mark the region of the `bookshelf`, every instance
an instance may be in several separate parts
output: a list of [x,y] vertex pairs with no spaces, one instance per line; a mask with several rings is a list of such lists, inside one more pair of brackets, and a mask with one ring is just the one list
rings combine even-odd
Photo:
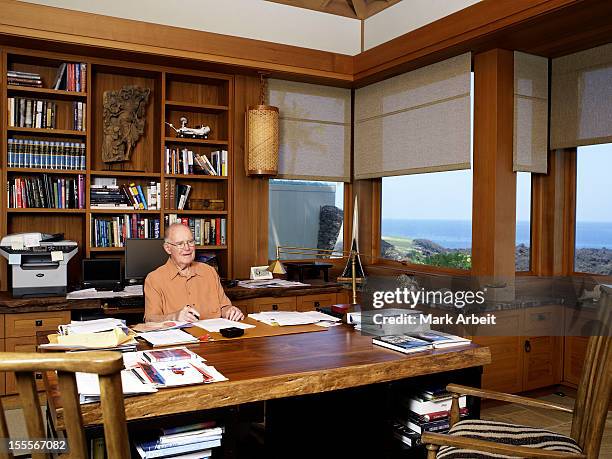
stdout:
[[[216,254],[222,277],[231,277],[233,156],[232,139],[233,76],[215,73],[91,57],[15,48],[3,48],[1,54],[2,76],[0,86],[2,114],[1,123],[0,171],[3,193],[0,232],[4,234],[32,231],[60,233],[79,244],[79,254],[69,266],[69,283],[80,279],[80,260],[84,257],[122,257],[123,247],[102,247],[95,244],[95,220],[115,221],[127,215],[138,220],[159,220],[159,236],[164,236],[164,223],[169,217],[196,220],[225,219],[225,244],[197,244],[196,251]],[[146,111],[144,132],[134,148],[128,162],[106,164],[102,161],[103,127],[103,96],[105,91],[117,90],[130,84],[151,89]],[[10,186],[16,179],[35,180],[47,175],[45,180],[72,183],[82,175],[84,179],[84,208],[43,208],[35,207],[15,208],[8,195]],[[90,198],[91,186],[100,179],[114,179],[118,185],[134,183],[144,188],[154,183],[160,187],[161,202],[159,208],[137,210],[130,208],[100,208],[92,205]],[[46,163],[27,162],[17,164],[13,156],[9,157],[9,143],[19,140],[37,144],[85,144],[85,169],[58,168],[48,169]],[[227,150],[226,175],[206,175],[199,173],[168,173],[166,169],[166,148],[178,151],[187,150],[212,160],[212,152]],[[54,128],[28,125],[18,125],[8,112],[15,102],[10,99],[44,100],[45,105],[55,110]],[[79,77],[81,91],[53,88],[58,69],[62,63],[84,64],[85,75]],[[176,209],[163,198],[164,187],[173,184],[191,187],[189,198],[185,209]],[[212,129],[207,139],[179,138],[166,122],[180,128],[180,117],[187,117],[189,127],[207,125]],[[8,84],[8,71],[40,74],[42,88]],[[190,200],[224,200],[223,210],[190,208]],[[74,107],[82,108],[82,126],[74,127]],[[6,262],[2,259],[2,288],[6,289]]]

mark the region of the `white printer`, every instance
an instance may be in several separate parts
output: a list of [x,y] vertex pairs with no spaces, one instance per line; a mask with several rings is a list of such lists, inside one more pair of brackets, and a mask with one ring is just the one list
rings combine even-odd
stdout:
[[18,233],[3,237],[0,241],[0,254],[7,259],[11,269],[11,277],[12,293],[14,297],[61,295],[65,295],[67,290],[67,269],[68,261],[78,252],[78,245],[76,241],[63,240],[63,234],[27,233]]

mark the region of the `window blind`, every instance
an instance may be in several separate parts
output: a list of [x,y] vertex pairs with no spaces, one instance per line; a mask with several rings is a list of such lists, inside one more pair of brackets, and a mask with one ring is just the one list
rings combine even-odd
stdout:
[[558,149],[612,142],[612,72],[612,43],[554,59],[552,63],[551,92],[551,148]]
[[349,89],[339,88],[273,79],[268,81],[268,103],[279,108],[279,178],[311,180],[350,181],[351,110],[351,93]]
[[513,146],[513,171],[518,171],[538,173],[547,173],[548,131],[548,62],[547,58],[514,51],[514,115]]
[[355,97],[355,125],[354,164],[355,178],[360,179],[470,168],[470,149],[471,117],[470,113],[471,53],[462,55],[397,76],[356,90]]

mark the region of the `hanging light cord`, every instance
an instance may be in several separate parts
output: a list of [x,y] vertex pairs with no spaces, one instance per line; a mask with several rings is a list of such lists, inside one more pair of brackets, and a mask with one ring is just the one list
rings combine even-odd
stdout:
[[265,105],[265,101],[266,91],[267,81],[264,77],[264,73],[260,73],[260,105]]

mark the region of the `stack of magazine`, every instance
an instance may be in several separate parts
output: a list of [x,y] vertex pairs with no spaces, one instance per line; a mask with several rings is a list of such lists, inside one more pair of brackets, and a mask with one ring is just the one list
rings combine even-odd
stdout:
[[135,444],[136,450],[142,459],[164,458],[169,457],[176,459],[180,458],[187,459],[201,459],[210,457],[212,453],[212,449],[220,446],[224,429],[222,426],[216,426],[214,422],[205,422],[190,425],[170,428],[163,428],[157,437],[150,439],[138,441]]
[[440,349],[459,346],[463,346],[471,343],[471,340],[439,331],[429,330],[429,331],[398,335],[388,335],[376,337],[372,339],[373,344],[404,353],[414,353],[434,349]]

